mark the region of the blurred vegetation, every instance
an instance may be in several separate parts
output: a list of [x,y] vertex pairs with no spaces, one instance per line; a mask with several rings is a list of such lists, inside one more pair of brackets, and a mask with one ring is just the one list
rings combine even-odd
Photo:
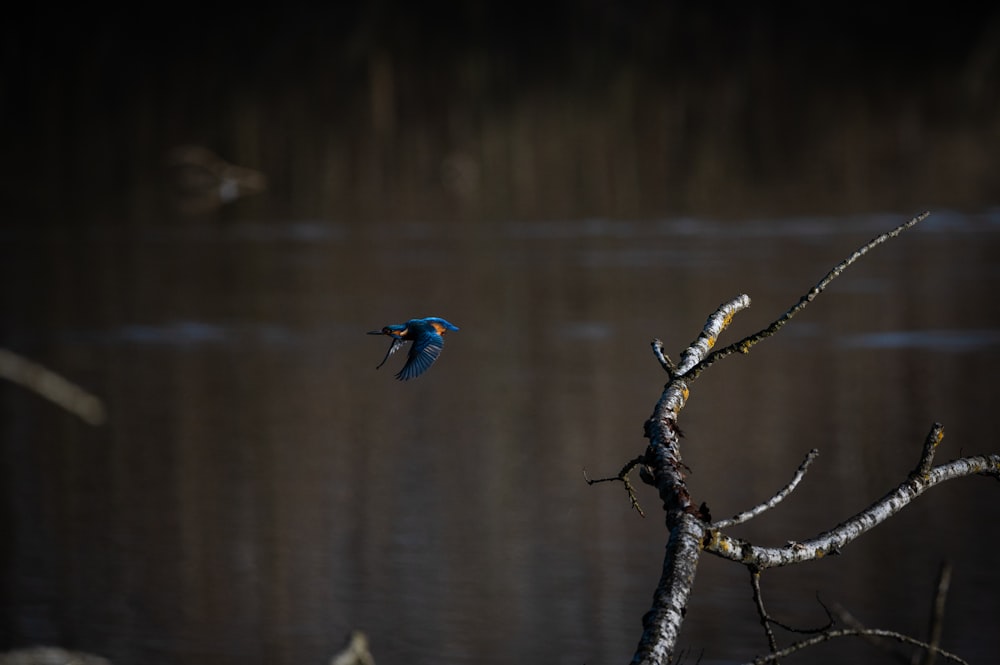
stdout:
[[615,2],[462,3],[437,1],[428,3],[369,2],[211,14],[165,5],[161,13],[30,10],[0,25],[0,118],[5,126],[0,191],[7,214],[33,220],[72,220],[89,210],[99,217],[136,223],[172,213],[166,155],[179,146],[200,146],[267,179],[267,191],[210,211],[270,218],[314,217],[483,220],[699,214],[715,216],[988,206],[1000,202],[1000,10],[985,5],[956,19],[894,2],[861,8],[840,4]]

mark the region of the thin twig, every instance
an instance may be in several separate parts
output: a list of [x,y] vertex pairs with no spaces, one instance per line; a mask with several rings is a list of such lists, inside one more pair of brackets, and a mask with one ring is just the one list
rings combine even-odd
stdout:
[[763,626],[768,643],[770,652],[773,653],[777,652],[777,645],[774,634],[770,626],[770,619],[766,611],[763,603],[760,585],[760,579],[761,573],[760,569],[754,566],[748,566],[750,574],[753,593],[753,598],[757,609],[761,624]]
[[644,512],[639,504],[633,487],[629,479],[628,475],[631,470],[644,462],[645,457],[642,455],[631,460],[619,471],[618,475],[614,476],[596,479],[589,478],[585,468],[583,471],[584,479],[590,485],[603,482],[617,481],[621,481],[624,485],[629,497],[631,505],[639,514],[641,517],[645,517]]
[[868,633],[868,628],[858,619],[845,608],[839,604],[835,604],[834,609],[838,619],[842,623],[850,629],[860,631],[860,636],[869,644],[887,653],[900,662],[907,662],[896,646],[880,636],[873,635]]
[[801,628],[792,626],[777,619],[773,615],[768,615],[768,621],[772,624],[790,633],[805,634],[819,634],[831,629],[835,623],[828,609],[820,602],[821,606],[827,614],[828,620],[824,625],[813,628]]
[[969,665],[965,660],[950,652],[935,648],[929,644],[897,632],[881,629],[856,629],[850,628],[825,632],[811,638],[797,642],[779,651],[758,657],[751,661],[754,665],[766,663],[778,662],[780,658],[790,655],[795,652],[832,639],[855,636],[866,637],[870,636],[893,639],[902,643],[933,651],[944,658],[963,665]]
[[715,529],[720,529],[744,523],[756,516],[778,504],[792,492],[803,478],[810,464],[815,460],[819,453],[818,449],[813,448],[800,465],[791,481],[781,490],[767,501],[739,514],[727,519],[720,520],[710,526]]
[[892,230],[874,238],[828,272],[826,276],[806,293],[796,304],[766,328],[730,345],[715,351],[702,360],[685,374],[686,378],[693,380],[703,371],[718,360],[737,352],[747,354],[752,346],[774,334],[799,312],[814,300],[836,278],[848,267],[872,249],[917,224],[929,216],[930,212],[923,212]]
[[747,565],[751,576],[751,583],[753,590],[753,597],[761,622],[766,634],[771,652],[777,651],[777,647],[771,624],[775,625],[788,632],[800,634],[819,634],[830,630],[834,624],[833,618],[828,608],[820,600],[819,603],[826,613],[828,619],[827,623],[822,626],[814,628],[799,628],[786,624],[769,614],[764,607],[760,585],[761,570],[755,566]]

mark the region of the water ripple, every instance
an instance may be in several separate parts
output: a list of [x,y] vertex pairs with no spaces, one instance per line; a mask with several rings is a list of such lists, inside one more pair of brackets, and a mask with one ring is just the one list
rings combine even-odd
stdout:
[[968,330],[954,330],[941,329],[937,330],[907,331],[891,331],[872,333],[866,333],[848,336],[842,339],[840,346],[844,348],[875,349],[917,349],[942,352],[967,352],[1000,346],[1000,330],[992,329]]

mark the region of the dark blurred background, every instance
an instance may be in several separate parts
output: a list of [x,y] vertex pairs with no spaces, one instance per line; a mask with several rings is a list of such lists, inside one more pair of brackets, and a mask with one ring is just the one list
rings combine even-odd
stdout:
[[330,3],[326,6],[217,10],[171,4],[149,11],[24,8],[1,26],[2,47],[3,197],[30,216],[94,205],[112,214],[135,209],[137,193],[159,186],[168,149],[187,144],[206,146],[233,163],[266,171],[271,195],[252,211],[259,215],[493,219],[598,216],[852,212],[903,207],[980,206],[997,200],[997,163],[1000,153],[1000,13],[987,3],[952,10],[899,3],[743,3],[585,2]]
[[[165,4],[107,10],[39,4],[5,9],[0,39],[0,348],[59,372],[101,400],[107,420],[95,427],[12,381],[0,380],[0,650],[43,644],[99,653],[117,665],[325,664],[354,628],[367,632],[378,663],[624,662],[634,650],[662,562],[665,534],[652,490],[637,488],[648,519],[637,517],[619,486],[587,486],[581,474],[611,475],[646,448],[641,433],[666,378],[648,348],[655,335],[676,359],[717,305],[745,292],[754,300],[723,341],[763,328],[856,247],[926,208],[929,220],[860,261],[775,338],[704,373],[681,417],[692,493],[719,517],[747,509],[783,487],[810,447],[822,454],[792,498],[732,534],[770,545],[810,537],[869,505],[910,473],[932,421],[947,427],[939,459],[996,450],[995,400],[1000,351],[996,293],[1000,288],[1000,11],[989,5],[583,2],[357,3],[218,8]],[[925,638],[936,573],[945,559],[955,566],[941,644],[976,663],[1000,652],[996,482],[973,477],[940,486],[837,557],[766,574],[768,608],[786,622],[804,628],[826,622],[822,602],[843,605],[866,624]],[[744,568],[708,558],[701,563],[681,642],[693,663],[741,663],[766,649]],[[375,371],[387,343],[364,332],[430,314],[458,324],[435,367],[412,383],[393,381],[402,353]],[[857,641],[828,645],[803,656],[812,664],[887,662],[885,653]]]

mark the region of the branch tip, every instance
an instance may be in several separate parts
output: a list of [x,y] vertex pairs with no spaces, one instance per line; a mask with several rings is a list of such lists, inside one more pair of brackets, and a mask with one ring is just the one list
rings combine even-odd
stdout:
[[651,344],[654,355],[660,364],[672,379],[676,372],[676,365],[669,356],[665,353],[662,341],[655,337]]
[[778,504],[792,492],[802,480],[809,466],[819,456],[819,450],[815,448],[809,451],[803,461],[799,466],[791,481],[783,488],[768,500],[744,512],[712,524],[712,528],[719,529],[744,523]]
[[623,482],[629,498],[631,506],[638,512],[641,517],[645,517],[645,513],[640,506],[633,487],[628,476],[629,472],[636,466],[640,465],[644,460],[644,456],[638,456],[625,465],[616,476],[607,477],[595,479],[591,479],[585,468],[583,470],[583,476],[588,485],[605,482],[618,481]]
[[944,435],[944,426],[938,422],[934,422],[925,439],[921,457],[917,466],[911,474],[911,477],[925,478],[930,471],[938,445],[943,441]]

